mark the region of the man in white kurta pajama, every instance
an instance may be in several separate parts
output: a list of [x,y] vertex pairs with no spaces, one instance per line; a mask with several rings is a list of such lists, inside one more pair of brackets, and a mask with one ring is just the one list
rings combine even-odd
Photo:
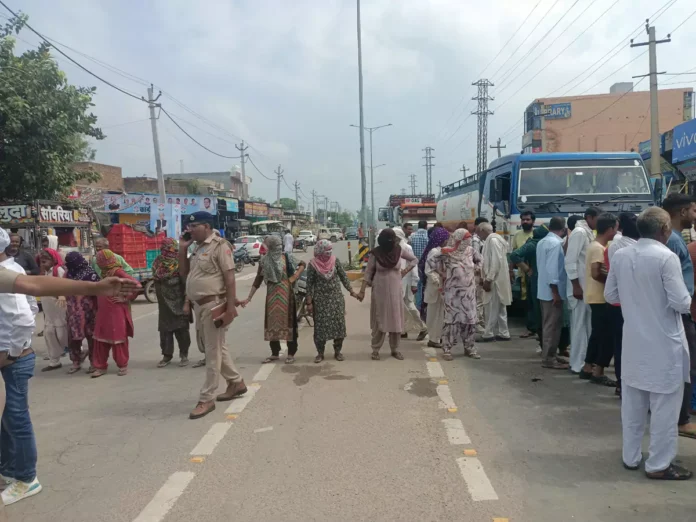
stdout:
[[627,469],[637,470],[642,459],[641,448],[648,412],[651,411],[649,455],[644,467],[649,478],[680,480],[690,478],[692,472],[671,464],[677,455],[678,437],[677,421],[682,403],[684,382],[689,382],[689,356],[681,315],[689,313],[691,298],[684,283],[678,257],[665,246],[671,232],[668,213],[654,206],[639,216],[637,225],[642,238],[634,245],[618,250],[613,257],[605,288],[605,299],[612,304],[620,304],[624,319],[622,350],[622,396],[623,462]]
[[492,226],[488,223],[484,223],[479,226],[478,235],[484,240],[482,273],[484,294],[483,293],[484,314],[486,322],[482,340],[488,342],[495,340],[510,340],[507,318],[507,308],[512,302],[512,294],[507,257],[508,245],[502,237],[492,231]]

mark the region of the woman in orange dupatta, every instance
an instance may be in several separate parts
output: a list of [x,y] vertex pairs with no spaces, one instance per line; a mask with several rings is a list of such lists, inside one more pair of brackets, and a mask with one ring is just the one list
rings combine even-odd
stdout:
[[[92,374],[91,378],[99,378],[107,372],[109,351],[113,350],[113,357],[119,369],[118,376],[126,376],[129,357],[129,337],[133,337],[134,329],[130,308],[130,302],[137,297],[137,292],[124,299],[101,296],[97,297],[98,303],[94,340],[93,363],[95,370]],[[113,276],[121,278],[135,280],[122,269],[119,261],[111,250],[105,249],[97,253],[96,261],[104,278]]]

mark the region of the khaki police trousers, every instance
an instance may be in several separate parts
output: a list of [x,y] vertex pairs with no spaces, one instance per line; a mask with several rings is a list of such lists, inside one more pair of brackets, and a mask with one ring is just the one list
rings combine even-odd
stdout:
[[195,318],[197,335],[205,348],[206,366],[206,379],[200,393],[199,402],[209,402],[215,399],[215,395],[219,386],[220,376],[224,379],[226,384],[239,382],[243,379],[235,367],[225,342],[226,328],[215,328],[210,310],[225,300],[220,300],[200,305],[194,303]]

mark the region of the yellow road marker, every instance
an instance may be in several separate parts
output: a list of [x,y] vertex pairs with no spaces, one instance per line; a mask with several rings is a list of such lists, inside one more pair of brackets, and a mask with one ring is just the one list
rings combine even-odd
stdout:
[[189,460],[193,463],[203,463],[205,459],[204,457],[194,457]]
[[436,362],[439,360],[436,358],[429,358],[429,361],[432,362]]
[[448,380],[440,380],[437,384],[444,385],[448,384]]
[[474,449],[465,449],[463,452],[465,456],[469,456],[474,457],[472,456],[477,456],[477,451]]
[[451,413],[455,413],[457,412],[457,408],[455,407],[453,408],[448,408],[448,412]]
[[226,416],[227,420],[234,420],[238,418],[238,415],[234,414],[230,414]]
[[507,518],[493,518],[493,522],[509,522],[509,519]]

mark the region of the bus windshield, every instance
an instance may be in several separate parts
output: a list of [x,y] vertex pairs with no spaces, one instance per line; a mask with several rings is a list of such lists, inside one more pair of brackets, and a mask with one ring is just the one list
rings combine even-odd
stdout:
[[638,162],[620,165],[613,165],[608,160],[606,165],[564,165],[562,161],[543,165],[535,162],[532,166],[521,165],[519,177],[519,196],[572,195],[580,196],[590,194],[605,194],[609,195],[620,194],[650,194],[650,188],[644,167]]

